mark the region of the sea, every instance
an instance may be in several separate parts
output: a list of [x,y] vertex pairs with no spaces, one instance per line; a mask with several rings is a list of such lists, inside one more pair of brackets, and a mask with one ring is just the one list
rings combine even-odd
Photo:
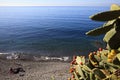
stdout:
[[101,6],[20,6],[1,6],[0,9],[0,53],[22,53],[38,55],[49,56],[65,56],[82,55],[86,55],[90,53],[90,52],[97,51],[99,47],[103,48],[107,45],[103,42],[103,39],[104,35],[99,36],[95,37],[91,36],[87,36],[85,33],[90,30],[101,26],[105,23],[103,22],[93,21],[88,17],[90,16],[97,13],[104,11],[109,10],[109,7]]

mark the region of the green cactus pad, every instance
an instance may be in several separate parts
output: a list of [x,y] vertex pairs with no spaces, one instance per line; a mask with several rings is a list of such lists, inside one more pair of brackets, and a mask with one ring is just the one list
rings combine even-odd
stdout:
[[109,41],[116,32],[114,28],[112,29],[108,32],[105,34],[107,35],[105,35],[103,40],[106,42],[110,42]]
[[97,78],[101,80],[105,78],[106,78],[106,76],[100,69],[96,68],[93,70],[93,73],[97,76],[95,77],[99,77]]
[[103,40],[108,43],[108,47],[109,45],[108,49],[118,49],[120,46],[120,32],[116,31],[116,29],[114,28],[112,29],[105,34],[107,35],[105,35]]
[[101,35],[104,34],[112,28],[114,27],[112,25],[108,25],[110,26],[101,27],[91,30],[86,33],[86,35],[95,36]]
[[116,55],[116,56],[120,62],[120,53]]
[[120,62],[117,56],[113,61],[113,64],[118,65],[120,65]]
[[114,4],[112,5],[111,6],[110,11],[103,12],[96,14],[92,16],[89,17],[93,20],[100,21],[107,21],[115,19],[119,17],[120,17],[120,6],[119,6],[115,4]]
[[115,27],[113,25],[116,20],[112,20],[110,21],[109,21],[106,23],[101,27],[91,30],[86,33],[86,35],[95,36],[101,35],[106,33],[107,32],[112,28]]
[[119,17],[120,15],[120,10],[116,10],[114,11],[108,11],[96,14],[92,16],[89,17],[93,20],[100,21],[107,21],[115,19]]

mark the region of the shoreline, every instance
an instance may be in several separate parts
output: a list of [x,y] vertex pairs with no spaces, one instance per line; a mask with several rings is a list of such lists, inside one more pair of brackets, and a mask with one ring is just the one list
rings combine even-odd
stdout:
[[46,56],[40,55],[36,55],[32,54],[34,55],[29,54],[19,53],[10,53],[12,54],[8,53],[0,53],[0,59],[9,60],[23,60],[36,61],[56,61],[69,62],[72,60],[72,56]]

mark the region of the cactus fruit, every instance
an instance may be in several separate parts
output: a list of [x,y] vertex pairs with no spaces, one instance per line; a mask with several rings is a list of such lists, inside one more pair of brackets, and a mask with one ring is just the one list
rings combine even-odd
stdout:
[[107,61],[111,63],[112,61],[113,63],[113,60],[116,55],[116,51],[112,49],[110,53],[108,55],[108,60]]
[[106,60],[110,63],[112,62],[112,59],[110,59]]
[[92,52],[88,55],[88,59],[84,59],[86,58],[82,56],[75,56],[73,57],[73,61],[71,63],[70,73],[72,73],[72,77],[68,79],[71,80],[120,80],[120,6],[113,4],[111,7],[111,11],[110,11],[99,13],[91,17],[92,20],[103,21],[108,21],[101,27],[90,31],[86,33],[88,35],[95,36],[103,34],[105,34],[104,40],[107,44],[107,50],[100,48],[96,52]]
[[108,55],[108,59],[112,59],[114,57],[112,55]]

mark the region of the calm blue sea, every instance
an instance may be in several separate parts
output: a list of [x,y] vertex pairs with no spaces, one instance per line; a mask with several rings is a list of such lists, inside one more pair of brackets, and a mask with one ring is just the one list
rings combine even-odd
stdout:
[[107,7],[0,7],[0,53],[4,53],[19,52],[36,54],[54,56],[62,56],[81,55],[81,54],[85,55],[92,51],[96,50],[100,47],[104,47],[105,45],[102,41],[103,36],[93,37],[84,35],[89,30],[102,25],[104,23],[100,22],[96,22],[89,19],[89,16],[102,11],[109,10],[109,8]]

